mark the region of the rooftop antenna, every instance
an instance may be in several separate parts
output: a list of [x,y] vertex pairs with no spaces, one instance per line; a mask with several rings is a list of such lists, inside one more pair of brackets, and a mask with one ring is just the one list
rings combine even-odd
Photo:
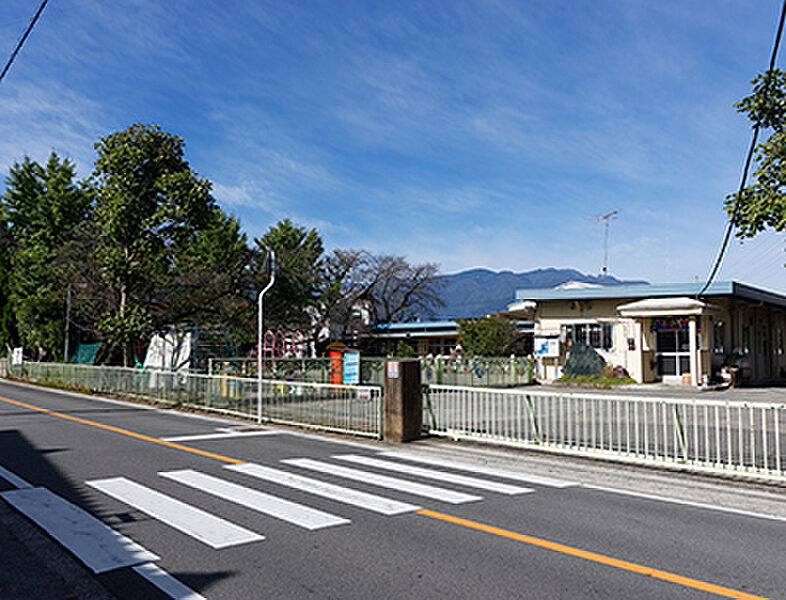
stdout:
[[620,211],[618,210],[614,210],[604,215],[596,215],[596,221],[604,223],[604,260],[602,270],[602,279],[606,279],[608,275],[608,238],[610,221],[616,219]]

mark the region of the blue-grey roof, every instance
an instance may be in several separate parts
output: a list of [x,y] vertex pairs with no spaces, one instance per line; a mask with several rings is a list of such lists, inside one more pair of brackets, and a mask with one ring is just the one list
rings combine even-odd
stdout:
[[374,329],[386,331],[399,331],[403,330],[410,331],[418,331],[455,330],[457,327],[457,322],[450,320],[445,321],[401,322],[377,324]]
[[[705,283],[675,283],[673,284],[642,284],[563,289],[548,288],[544,289],[521,289],[516,291],[516,300],[524,300],[597,299],[676,297],[680,296],[695,297],[701,290]],[[781,294],[764,290],[734,281],[718,281],[712,283],[702,296],[731,296],[786,307],[786,296]]]
[[[379,334],[388,333],[456,333],[458,329],[458,322],[451,320],[445,321],[405,322],[385,323],[374,325],[374,331]],[[517,321],[517,325],[520,330],[532,329],[533,325],[533,321]]]

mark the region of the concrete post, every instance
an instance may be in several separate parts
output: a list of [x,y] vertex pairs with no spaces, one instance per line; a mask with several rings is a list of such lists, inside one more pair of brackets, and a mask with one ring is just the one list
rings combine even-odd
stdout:
[[7,378],[8,376],[8,359],[2,358],[4,359],[0,359],[0,378]]
[[420,361],[416,359],[386,361],[383,403],[383,429],[382,436],[384,440],[394,442],[404,442],[418,439],[421,435],[422,415],[421,376]]

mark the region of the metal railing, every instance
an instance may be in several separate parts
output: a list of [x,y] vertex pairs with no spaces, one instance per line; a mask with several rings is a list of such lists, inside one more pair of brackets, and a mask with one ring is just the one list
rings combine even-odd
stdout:
[[260,407],[257,397],[257,379],[197,374],[179,371],[167,371],[86,365],[27,362],[20,366],[14,366],[9,369],[11,375],[29,381],[57,385],[84,391],[145,398],[168,404],[186,406],[246,418],[377,438],[381,437],[382,389],[375,386],[355,386],[272,380],[263,380],[262,402]]
[[768,478],[786,482],[786,404],[758,403],[571,393],[492,389],[431,385],[425,390],[423,422],[430,434],[460,439],[473,439],[579,455],[590,455],[614,460],[700,471]]
[[421,377],[423,382],[441,385],[447,385],[477,387],[512,387],[532,384],[533,380],[533,360],[531,356],[518,356],[512,355],[508,357],[469,357],[431,356],[421,359]]
[[[331,383],[335,377],[341,378],[341,359],[334,359],[326,357],[315,357],[311,358],[262,358],[263,378],[291,381],[300,381],[320,383]],[[208,368],[208,374],[247,377],[256,377],[258,363],[256,358],[236,357],[232,358],[210,358]],[[360,372],[360,379],[363,385],[382,385],[384,378],[383,368],[386,359],[373,357],[361,357]]]
[[[533,360],[531,356],[487,357],[454,357],[437,355],[421,358],[421,380],[427,383],[489,387],[512,387],[531,384],[533,380]],[[340,380],[341,359],[317,357],[313,358],[264,358],[262,363],[263,377],[278,380],[330,383],[338,375]],[[256,377],[258,359],[243,357],[210,359],[208,374],[247,377]],[[383,385],[386,358],[361,356],[360,369],[360,380],[363,385]]]

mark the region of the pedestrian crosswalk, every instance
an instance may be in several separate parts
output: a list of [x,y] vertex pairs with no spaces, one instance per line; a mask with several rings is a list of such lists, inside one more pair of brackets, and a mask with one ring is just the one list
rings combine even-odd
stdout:
[[[421,459],[417,456],[381,452],[377,457],[358,454],[344,454],[318,459],[302,457],[282,459],[277,466],[248,463],[225,465],[228,478],[231,472],[241,476],[241,482],[191,469],[160,472],[158,476],[186,488],[199,491],[197,497],[212,496],[308,531],[348,525],[352,522],[341,505],[362,509],[387,517],[415,512],[422,506],[386,496],[392,490],[395,494],[451,504],[460,504],[484,500],[477,492],[510,496],[532,494],[535,489],[496,480],[505,479],[556,487],[566,487],[574,483],[511,471],[485,469],[471,465],[459,465],[445,461]],[[215,549],[219,549],[265,540],[262,532],[250,530],[196,506],[193,500],[189,503],[125,477],[112,477],[87,481],[87,485]],[[280,487],[298,491],[298,498],[316,496],[334,502],[337,508],[326,511],[268,493]],[[382,492],[357,489],[346,485],[347,481],[359,483],[368,488],[380,488]],[[434,480],[451,488],[433,485]],[[476,493],[461,490],[466,487]]]
[[87,484],[188,535],[216,549],[263,540],[263,536],[195,507],[123,477],[89,481]]

